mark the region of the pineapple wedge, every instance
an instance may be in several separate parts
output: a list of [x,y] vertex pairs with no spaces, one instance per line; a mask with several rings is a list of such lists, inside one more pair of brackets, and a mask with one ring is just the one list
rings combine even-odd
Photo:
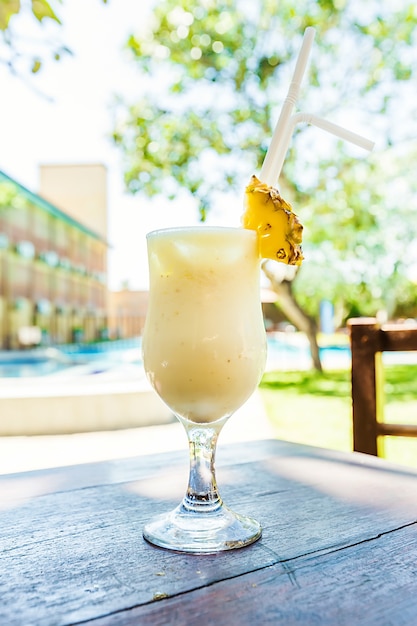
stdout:
[[301,265],[303,258],[301,246],[303,227],[292,209],[291,205],[282,198],[278,190],[259,181],[256,176],[252,176],[251,180],[245,191],[245,211],[242,217],[242,223],[245,228],[257,231],[259,239],[260,254],[263,259],[273,259],[291,265]]

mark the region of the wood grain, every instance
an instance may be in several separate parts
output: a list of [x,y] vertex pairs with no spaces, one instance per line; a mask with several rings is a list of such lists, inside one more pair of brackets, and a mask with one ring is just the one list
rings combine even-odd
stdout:
[[250,626],[257,624],[309,625],[344,626],[363,624],[378,626],[391,624],[408,626],[416,623],[417,607],[417,564],[415,560],[415,546],[417,539],[417,528],[414,524],[395,533],[390,533],[354,545],[317,556],[303,557],[275,564],[261,570],[232,578],[211,586],[197,589],[184,597],[179,595],[162,602],[157,602],[97,620],[95,626],[130,626],[134,624],[161,626],[168,624],[180,624],[186,626],[215,626],[219,624]]
[[[256,516],[264,527],[262,540],[242,550],[205,556],[187,555],[154,548],[144,541],[140,531],[147,519],[176,505],[184,490],[187,476],[186,456],[177,453],[2,477],[0,481],[0,626],[62,626],[72,624],[185,624],[350,623],[347,618],[353,608],[355,593],[369,601],[369,620],[361,623],[374,624],[386,604],[394,619],[398,605],[406,616],[417,609],[415,587],[417,560],[417,473],[366,455],[340,453],[283,442],[268,441],[224,447],[218,453],[218,480],[224,500],[234,509]],[[383,596],[394,591],[396,600],[390,604]],[[339,609],[340,621],[331,621]]]

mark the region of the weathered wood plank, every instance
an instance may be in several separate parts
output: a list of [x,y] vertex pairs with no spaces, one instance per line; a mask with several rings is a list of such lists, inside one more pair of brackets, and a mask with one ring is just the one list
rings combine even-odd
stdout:
[[[101,462],[25,472],[0,476],[0,509],[5,502],[11,500],[18,500],[60,491],[70,491],[87,487],[120,483],[152,476],[158,471],[168,466],[174,465],[182,468],[187,472],[188,456],[186,440],[184,438],[184,450],[155,455],[144,456]],[[237,463],[254,461],[278,454],[286,454],[289,449],[293,453],[294,444],[282,441],[263,441],[245,442],[234,445],[221,445],[221,439],[217,454],[217,465],[229,465]],[[302,453],[302,445],[299,452]]]
[[222,494],[227,503],[243,513],[255,515],[264,526],[263,538],[254,545],[239,551],[208,556],[192,556],[161,550],[148,545],[142,538],[141,530],[146,519],[177,504],[184,492],[187,475],[182,456],[174,455],[128,460],[115,464],[97,464],[103,467],[78,469],[66,483],[62,470],[20,475],[20,479],[29,481],[19,498],[0,499],[0,623],[9,626],[32,624],[39,626],[62,626],[109,615],[113,617],[141,605],[145,606],[163,595],[184,597],[202,587],[210,588],[225,580],[238,578],[274,566],[311,555],[317,556],[366,541],[417,521],[417,473],[364,455],[347,454],[279,442],[229,447],[219,465],[218,476]]
[[226,580],[209,587],[203,587],[188,594],[186,598],[178,596],[102,618],[94,622],[94,626],[165,626],[169,624],[180,624],[184,626],[216,626],[220,624],[247,626],[262,624],[301,626],[316,624],[323,626],[389,626],[408,626],[417,622],[417,564],[416,559],[417,525],[415,525],[337,551],[312,558],[305,557],[273,565],[262,570]]

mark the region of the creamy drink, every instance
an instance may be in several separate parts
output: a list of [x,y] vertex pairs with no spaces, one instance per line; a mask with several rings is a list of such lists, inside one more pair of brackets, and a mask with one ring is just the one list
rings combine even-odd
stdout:
[[217,228],[200,226],[193,228],[179,228],[156,231],[148,235],[148,245],[150,276],[150,300],[143,341],[144,365],[153,387],[170,408],[180,417],[191,422],[208,423],[229,416],[246,401],[256,388],[264,369],[266,354],[266,341],[260,302],[260,262],[256,232],[238,228]]

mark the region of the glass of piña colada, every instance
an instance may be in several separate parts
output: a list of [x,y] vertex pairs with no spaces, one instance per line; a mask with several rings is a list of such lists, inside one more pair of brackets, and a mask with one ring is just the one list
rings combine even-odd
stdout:
[[145,525],[143,534],[146,540],[161,547],[190,553],[211,553],[246,546],[261,536],[261,525],[255,520],[232,511],[223,503],[217,487],[214,467],[216,443],[222,427],[233,413],[243,405],[257,387],[264,369],[266,357],[266,340],[260,300],[260,258],[256,232],[244,228],[192,227],[165,229],[149,233],[147,238],[150,280],[149,306],[143,337],[143,357],[145,370],[154,389],[183,425],[188,436],[190,453],[190,467],[188,487],[182,502],[172,511],[159,516]]

